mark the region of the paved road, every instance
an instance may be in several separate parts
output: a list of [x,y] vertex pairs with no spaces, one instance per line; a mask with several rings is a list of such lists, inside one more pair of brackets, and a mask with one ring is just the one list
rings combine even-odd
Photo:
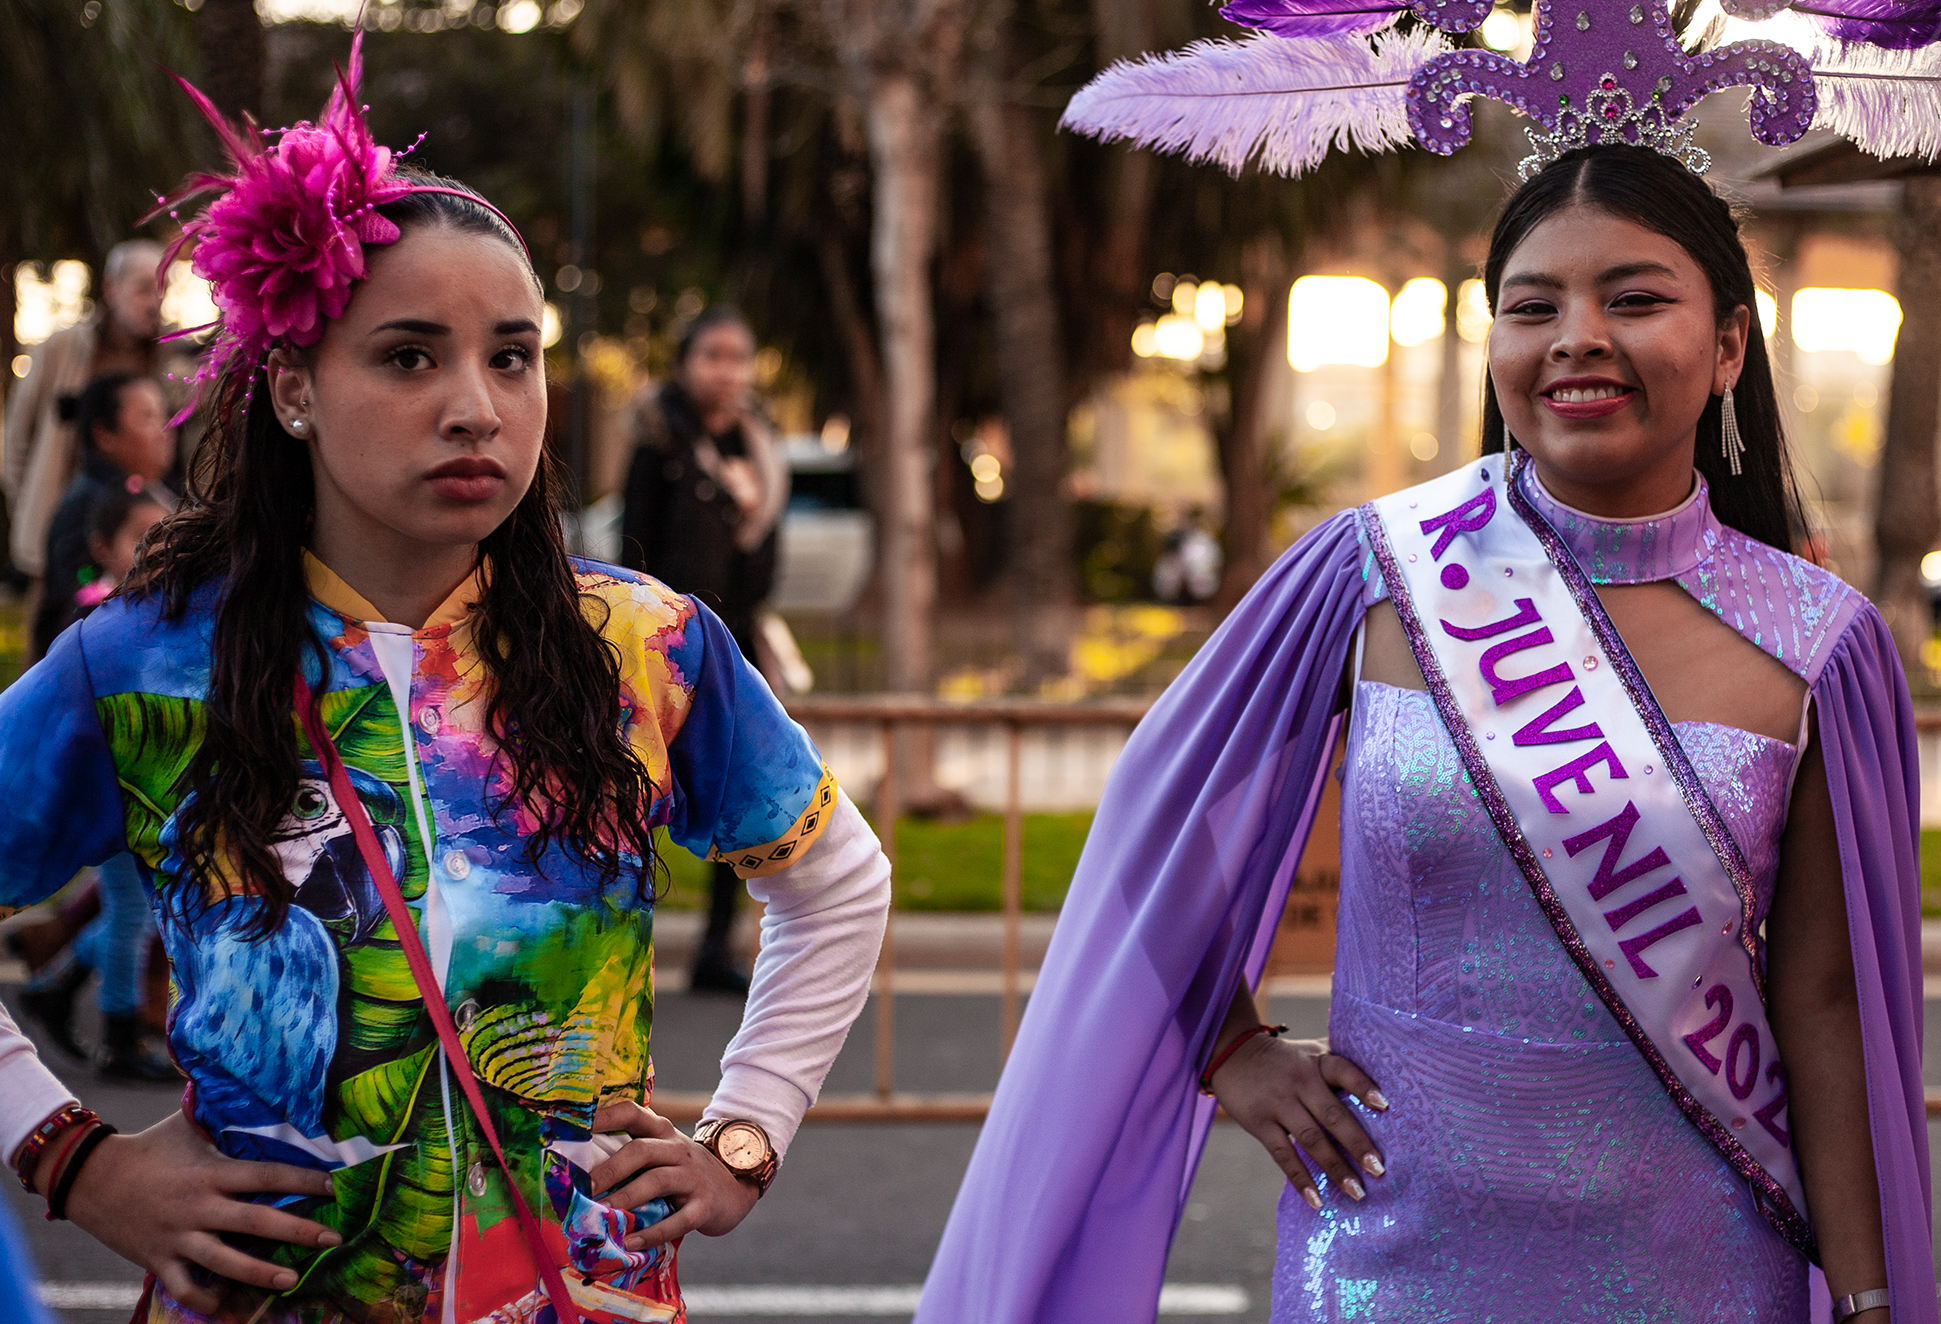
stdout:
[[[784,1177],[733,1237],[689,1239],[682,1252],[682,1280],[691,1288],[757,1284],[911,1286],[921,1281],[977,1135],[976,1124],[823,1124],[805,1128],[792,1150]],[[1279,1178],[1251,1139],[1230,1125],[1216,1127],[1168,1265],[1168,1282],[1238,1288],[1248,1300],[1244,1310],[1167,1318],[1211,1324],[1262,1324],[1267,1319]],[[930,1091],[986,1090],[996,1080],[998,1001],[992,997],[928,995],[898,1000],[899,1088]],[[706,1090],[715,1078],[714,1062],[737,1022],[738,1003],[663,993],[655,1037],[658,1078],[668,1090]],[[44,1280],[57,1283],[137,1283],[140,1274],[67,1224],[49,1225],[16,1185],[0,1182],[24,1225]],[[85,1099],[126,1131],[158,1120],[176,1105],[176,1092],[165,1088],[104,1087],[75,1072]],[[829,1081],[830,1091],[865,1091],[873,1080],[873,1017],[866,1012]],[[1273,1013],[1301,1034],[1318,1034],[1325,1021],[1325,999],[1276,997]],[[126,1309],[59,1311],[63,1324],[123,1324]],[[697,1324],[753,1324],[776,1317],[708,1311],[698,1304],[690,1313]],[[839,1311],[812,1317],[825,1322],[904,1317]],[[1930,1030],[1941,1029],[1941,1002],[1929,1002]],[[1941,1061],[1930,1061],[1929,1084],[1941,1084]],[[1941,1130],[1930,1130],[1941,1153]]]

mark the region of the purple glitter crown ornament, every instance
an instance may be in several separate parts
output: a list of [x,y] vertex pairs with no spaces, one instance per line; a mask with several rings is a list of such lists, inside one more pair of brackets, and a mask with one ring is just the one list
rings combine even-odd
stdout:
[[1455,49],[1447,37],[1473,32],[1490,12],[1487,0],[1231,0],[1221,15],[1255,31],[1238,40],[1213,40],[1115,65],[1074,95],[1061,122],[1079,132],[1216,162],[1235,172],[1251,164],[1298,175],[1335,149],[1385,150],[1413,141],[1446,156],[1471,138],[1470,98],[1483,95],[1504,102],[1535,121],[1524,177],[1577,146],[1625,142],[1659,151],[1702,173],[1710,158],[1692,145],[1691,107],[1714,91],[1750,86],[1748,116],[1754,136],[1775,147],[1795,141],[1814,125],[1838,131],[1875,155],[1941,156],[1941,0],[1724,0],[1728,13],[1749,20],[1768,20],[1794,44],[1759,38],[1688,53],[1662,0],[1537,0],[1534,44],[1527,62],[1482,49]]
[[1469,140],[1472,125],[1467,98],[1482,94],[1510,105],[1544,126],[1529,133],[1536,152],[1520,165],[1523,179],[1577,146],[1620,142],[1652,148],[1680,160],[1698,174],[1707,169],[1710,157],[1689,144],[1695,123],[1682,117],[1704,96],[1736,85],[1755,88],[1747,110],[1754,137],[1775,147],[1798,140],[1813,123],[1817,100],[1811,68],[1797,52],[1772,40],[1748,40],[1689,55],[1681,45],[1663,1],[1565,0],[1563,13],[1576,12],[1558,32],[1558,5],[1538,0],[1534,46],[1526,63],[1490,51],[1462,50],[1434,59],[1413,77],[1406,93],[1410,123],[1417,139],[1431,151],[1448,156]]

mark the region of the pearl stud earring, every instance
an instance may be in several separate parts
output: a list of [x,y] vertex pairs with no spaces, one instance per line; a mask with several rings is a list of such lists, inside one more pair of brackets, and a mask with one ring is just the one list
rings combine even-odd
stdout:
[[301,418],[291,419],[288,425],[290,431],[296,434],[302,434],[307,431],[308,424],[306,420]]

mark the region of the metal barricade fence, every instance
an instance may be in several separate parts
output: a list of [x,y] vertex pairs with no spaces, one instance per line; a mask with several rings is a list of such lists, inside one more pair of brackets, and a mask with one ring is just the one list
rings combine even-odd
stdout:
[[[898,798],[897,737],[906,728],[999,727],[1005,732],[1005,794],[1000,894],[1002,937],[1000,965],[1000,1055],[1007,1057],[1017,1030],[1022,994],[1021,946],[1023,834],[1021,754],[1027,728],[1117,727],[1129,730],[1147,713],[1149,701],[1126,699],[1062,704],[1028,700],[957,703],[916,696],[805,696],[788,701],[790,715],[805,723],[875,726],[880,741],[882,765],[873,806],[877,830],[892,867],[892,903],[874,978],[875,1089],[869,1094],[826,1095],[809,1110],[805,1120],[981,1120],[989,1110],[989,1094],[927,1094],[899,1092],[895,1085],[896,955],[896,886]],[[707,1094],[656,1091],[654,1109],[676,1121],[699,1119]]]

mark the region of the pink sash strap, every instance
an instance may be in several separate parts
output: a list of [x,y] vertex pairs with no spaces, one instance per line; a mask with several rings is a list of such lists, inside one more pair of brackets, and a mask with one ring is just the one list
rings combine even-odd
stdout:
[[540,1227],[514,1180],[476,1078],[408,907],[377,839],[367,813],[319,716],[307,681],[299,674],[295,683],[297,709],[310,740],[326,772],[333,795],[349,823],[363,859],[383,901],[448,1062],[506,1180],[523,1233],[535,1257],[543,1284],[560,1324],[584,1324],[565,1283],[543,1241]]

